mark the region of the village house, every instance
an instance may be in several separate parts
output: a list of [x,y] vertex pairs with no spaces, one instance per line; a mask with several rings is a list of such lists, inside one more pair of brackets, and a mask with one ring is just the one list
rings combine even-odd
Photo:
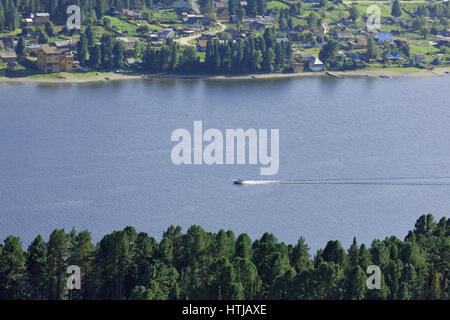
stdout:
[[25,22],[25,26],[31,26],[35,23],[34,22],[32,18],[25,18],[24,21]]
[[328,24],[324,23],[323,22],[319,28],[318,27],[317,34],[327,34],[329,32],[329,28]]
[[291,68],[294,73],[302,73],[304,70],[304,64],[305,63],[301,62],[296,61],[298,60],[292,59],[291,64]]
[[56,47],[61,50],[61,52],[67,51],[67,52],[71,51],[75,51],[77,50],[77,46],[78,40],[66,40],[62,41],[55,41],[54,43],[55,47]]
[[365,66],[363,59],[364,54],[360,53],[348,52],[344,54],[346,55],[346,57],[351,60],[355,67],[356,67],[360,68]]
[[16,70],[16,66],[17,56],[14,50],[10,49],[1,49],[0,52],[0,60],[7,64],[7,69],[11,71],[15,71]]
[[296,51],[292,53],[291,68],[292,69],[294,73],[300,73],[304,71],[304,62],[303,57],[300,51]]
[[43,72],[47,73],[66,72],[71,72],[73,68],[73,55],[72,55],[66,51],[63,51],[54,46],[44,45],[37,50],[37,59],[36,63],[38,68]]
[[140,37],[142,37],[146,39],[151,42],[155,42],[159,40],[159,36],[157,32],[156,31],[152,31],[154,32],[150,32],[145,34],[140,35]]
[[164,28],[166,29],[158,29],[157,32],[160,39],[166,39],[173,38],[175,34],[173,30],[169,28]]
[[50,21],[50,14],[48,13],[35,13],[34,16],[34,20],[33,18],[34,25],[39,26],[44,24],[49,21]]
[[214,10],[221,8],[225,8],[225,3],[216,1],[215,2],[214,0],[213,5]]
[[254,21],[249,24],[249,26],[250,28],[258,32],[264,31],[266,29],[266,25],[263,24],[259,22],[255,21]]
[[362,49],[367,48],[367,39],[365,38],[358,38],[354,39],[348,40],[348,43],[351,49]]
[[323,70],[324,67],[322,62],[317,58],[316,58],[308,63],[308,67],[311,71],[316,72],[324,71]]
[[196,33],[196,31],[190,28],[183,28],[182,33],[185,36],[194,36]]
[[298,51],[294,53],[293,52],[293,57],[299,61],[306,63],[307,63],[314,60],[315,58],[314,54]]
[[275,22],[275,18],[271,16],[258,16],[258,14],[255,18],[255,22],[256,21],[265,25],[273,25]]
[[140,40],[136,37],[118,37],[117,40],[122,41],[125,45],[125,50],[127,54],[129,54],[133,53],[136,45],[139,41]]
[[391,53],[386,53],[384,56],[385,63],[397,64],[401,64],[402,63],[404,59],[400,56],[399,52],[395,52]]
[[187,14],[184,19],[183,22],[183,23],[188,24],[193,24],[200,23],[202,22],[202,18],[204,18],[204,16],[199,14]]
[[414,57],[414,62],[417,63],[423,63],[425,59],[425,54],[415,54]]
[[334,38],[340,42],[345,41],[347,41],[353,39],[354,37],[353,33],[351,31],[345,30],[347,31],[340,31],[336,32],[335,36]]
[[134,12],[136,11],[126,9],[122,9],[121,14],[122,12],[122,16],[123,16],[130,19],[134,19],[141,20],[143,19],[143,15],[139,12]]
[[212,39],[210,40],[215,40],[217,39],[215,35],[203,33],[203,35],[202,33],[199,39],[204,39],[208,40]]
[[378,43],[389,43],[393,41],[393,38],[391,33],[378,33],[374,36],[374,40]]

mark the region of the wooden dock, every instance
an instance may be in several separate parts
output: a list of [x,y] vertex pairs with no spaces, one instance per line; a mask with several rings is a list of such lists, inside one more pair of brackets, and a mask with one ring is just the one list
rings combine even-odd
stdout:
[[343,76],[332,73],[333,72],[326,71],[325,73],[330,76],[336,78],[344,78]]

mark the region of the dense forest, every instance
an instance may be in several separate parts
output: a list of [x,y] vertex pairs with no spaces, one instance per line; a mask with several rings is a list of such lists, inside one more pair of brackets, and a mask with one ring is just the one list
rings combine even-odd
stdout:
[[[337,241],[330,241],[311,258],[305,239],[300,238],[296,245],[279,243],[273,234],[266,233],[259,239],[252,241],[246,233],[236,237],[232,231],[207,232],[195,224],[183,234],[180,227],[169,226],[159,243],[145,232],[138,233],[132,226],[106,235],[94,246],[89,232],[54,230],[46,243],[40,234],[34,239],[25,253],[19,238],[12,236],[6,238],[0,248],[0,299],[217,299],[449,299],[450,235],[450,219],[442,218],[437,223],[429,213],[420,217],[403,241],[394,236],[381,240],[375,239],[369,247],[358,245],[355,238],[347,251]],[[78,265],[81,270],[81,289],[68,291],[66,284],[68,265]],[[381,289],[368,290],[366,268],[374,264],[381,268]]]
[[144,54],[144,64],[147,70],[152,73],[165,72],[192,73],[223,74],[235,74],[252,72],[253,73],[262,71],[268,73],[282,70],[289,67],[289,63],[292,52],[291,46],[275,42],[275,36],[276,34],[274,28],[267,28],[262,36],[256,37],[250,37],[244,40],[239,38],[237,41],[224,41],[222,44],[215,41],[208,40],[204,62],[200,62],[193,47],[180,48],[178,44],[170,40],[161,49],[157,49],[149,47]]

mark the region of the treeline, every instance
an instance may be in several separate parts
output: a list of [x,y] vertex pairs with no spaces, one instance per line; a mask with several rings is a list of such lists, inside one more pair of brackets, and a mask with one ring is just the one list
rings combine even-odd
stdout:
[[278,71],[288,68],[292,53],[291,46],[288,44],[277,43],[275,40],[276,33],[274,29],[266,29],[263,35],[235,41],[224,41],[222,42],[210,40],[207,41],[205,58],[202,63],[196,55],[195,48],[190,47],[180,48],[174,41],[169,41],[161,48],[155,48],[149,47],[144,54],[144,66],[146,70],[152,73],[166,72],[189,73],[220,74],[239,74],[264,72],[267,73]]
[[0,0],[0,32],[8,30],[10,30],[10,31],[14,30],[20,26],[19,17],[19,12],[17,7],[14,1],[12,0]]
[[[47,243],[39,234],[24,253],[19,237],[8,236],[0,246],[0,299],[246,299],[449,299],[450,235],[450,219],[443,218],[436,223],[432,215],[428,214],[420,217],[403,241],[394,236],[381,240],[375,239],[368,249],[364,244],[358,245],[355,239],[347,251],[343,249],[339,241],[330,241],[311,258],[307,244],[302,237],[295,245],[278,242],[274,235],[266,233],[259,239],[252,242],[248,235],[242,234],[236,237],[232,231],[207,232],[195,224],[183,234],[180,227],[169,227],[159,243],[145,232],[138,233],[132,226],[106,235],[94,247],[89,231],[82,232],[58,230],[52,232]],[[78,265],[81,270],[81,290],[68,290],[66,284],[67,275],[66,271],[69,265]],[[366,285],[367,279],[366,270],[369,265],[377,265],[381,270],[381,288],[369,290]]]

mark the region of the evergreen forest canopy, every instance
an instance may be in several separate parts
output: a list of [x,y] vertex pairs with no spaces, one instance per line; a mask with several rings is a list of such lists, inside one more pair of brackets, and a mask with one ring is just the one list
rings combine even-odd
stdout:
[[[338,241],[330,241],[311,258],[305,239],[301,238],[296,245],[279,243],[273,234],[266,233],[259,239],[252,241],[246,233],[236,237],[232,231],[206,232],[199,226],[193,225],[183,234],[180,227],[169,226],[159,243],[145,232],[138,233],[132,226],[106,235],[94,247],[89,231],[73,231],[56,230],[52,232],[47,243],[39,234],[24,253],[19,237],[8,236],[0,246],[0,299],[192,299],[449,299],[450,233],[450,219],[442,218],[437,223],[429,213],[420,217],[403,241],[393,236],[381,240],[375,239],[370,246],[358,245],[355,239],[346,251]],[[66,284],[68,265],[78,265],[81,270],[81,290],[68,290]],[[378,265],[381,270],[381,289],[368,290],[366,285],[367,277],[366,270],[369,265]]]

